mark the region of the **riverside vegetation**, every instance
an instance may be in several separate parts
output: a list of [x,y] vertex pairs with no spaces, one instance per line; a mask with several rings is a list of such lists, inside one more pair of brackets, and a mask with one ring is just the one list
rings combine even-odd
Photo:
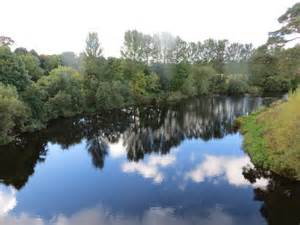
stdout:
[[290,94],[289,99],[285,102],[277,102],[269,107],[245,117],[240,118],[236,121],[241,124],[241,129],[245,139],[244,144],[245,149],[252,159],[255,164],[265,169],[270,169],[276,173],[300,180],[300,163],[299,165],[300,154],[300,89],[296,93]]
[[266,92],[282,93],[296,88],[299,82],[300,46],[296,45],[291,48],[284,48],[284,44],[292,40],[286,40],[284,36],[299,32],[299,18],[300,4],[297,3],[278,19],[284,26],[279,30],[271,33],[268,43],[255,49],[251,44],[230,43],[229,41],[209,39],[202,42],[187,42],[168,33],[149,35],[133,30],[127,31],[124,36],[124,44],[121,50],[121,58],[105,58],[102,53],[102,49],[97,33],[89,33],[87,38],[85,51],[78,56],[72,52],[65,52],[59,55],[42,55],[33,50],[29,51],[24,48],[16,48],[13,52],[11,47],[14,42],[11,38],[0,36],[0,144],[5,144],[15,139],[20,132],[28,132],[45,127],[48,121],[61,117],[68,117],[84,113],[91,113],[134,105],[160,101],[171,101],[194,96],[217,94],[230,95],[252,94],[259,95]]
[[[274,104],[270,107],[245,117],[238,119],[237,123],[241,128],[242,133],[244,133],[244,148],[251,157],[254,163],[264,169],[269,169],[281,175],[289,177],[293,179],[300,180],[300,166],[299,162],[300,156],[300,89],[296,90],[296,86],[295,86],[289,96],[287,101],[281,101]],[[281,40],[283,44],[289,41],[279,35],[284,31],[292,34],[292,30],[300,34],[300,4],[298,3],[279,18],[279,22],[285,21],[287,25],[275,32],[271,33],[270,41],[275,40]],[[289,40],[291,40],[300,38],[298,35]],[[288,59],[284,62],[288,64],[292,62]],[[297,68],[299,77],[299,68],[300,64],[298,62]]]

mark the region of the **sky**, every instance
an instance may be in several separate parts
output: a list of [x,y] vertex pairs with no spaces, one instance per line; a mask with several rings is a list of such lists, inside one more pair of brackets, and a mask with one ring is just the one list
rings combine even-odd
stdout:
[[201,41],[208,38],[221,39],[227,39],[233,42],[253,43],[256,47],[266,42],[269,31],[277,30],[280,26],[276,19],[299,0],[1,0],[0,35],[11,37],[16,43],[14,47],[24,46],[28,49],[34,49],[41,54],[53,54],[68,51],[80,52],[84,50],[86,37],[89,32],[98,32],[105,56],[118,56],[123,42],[124,32],[127,30],[136,29],[144,33],[151,34],[161,32],[169,32],[182,38],[187,41]]

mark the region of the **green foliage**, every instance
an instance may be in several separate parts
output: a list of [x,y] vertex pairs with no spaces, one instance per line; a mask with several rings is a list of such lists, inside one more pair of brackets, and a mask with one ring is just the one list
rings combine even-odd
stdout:
[[278,18],[278,22],[284,25],[278,30],[269,33],[269,38],[268,43],[271,44],[276,44],[280,46],[282,46],[288,42],[295,40],[300,38],[300,36],[295,36],[291,39],[287,39],[287,36],[290,35],[296,34],[296,35],[300,33],[300,3],[297,3],[294,5],[286,11],[283,15]]
[[125,103],[128,103],[128,100],[129,96],[124,95],[126,91],[124,87],[120,81],[114,81],[110,82],[101,82],[98,84],[98,88],[96,94],[96,108],[99,109],[109,109],[118,108],[122,107]]
[[240,75],[234,75],[230,76],[229,76],[228,80],[227,93],[230,95],[240,95],[245,93],[248,92],[248,87],[249,89],[246,78]]
[[225,94],[227,91],[228,86],[227,85],[227,79],[225,75],[221,74],[217,74],[212,76],[211,75],[209,82],[210,85],[209,88],[210,89],[212,93],[218,93]]
[[248,154],[250,154],[251,159],[254,163],[254,164],[259,166],[265,169],[269,168],[270,164],[270,160],[268,155],[266,151],[266,142],[263,137],[264,132],[264,128],[263,124],[258,124],[256,120],[257,118],[256,119],[257,114],[252,114],[246,117],[242,117],[237,120],[237,123],[241,125],[241,130],[244,136],[244,143],[243,141],[244,148]]
[[146,89],[147,83],[145,74],[143,72],[140,72],[136,73],[130,82],[130,88],[134,96],[134,97],[139,98],[146,94]]
[[289,79],[283,77],[277,76],[271,76],[265,79],[263,84],[263,88],[265,92],[288,92],[291,86],[291,83]]
[[60,56],[56,55],[42,55],[38,58],[40,58],[40,63],[41,67],[44,71],[47,76],[53,69],[57,68],[62,65],[61,59]]
[[102,56],[102,50],[101,45],[99,41],[98,34],[94,32],[90,32],[92,33],[89,33],[87,38],[86,41],[86,46],[85,53],[87,57],[89,57],[98,58]]
[[241,129],[244,135],[244,145],[245,149],[250,155],[254,163],[265,168],[270,169],[276,173],[300,180],[300,168],[299,164],[300,148],[300,89],[294,94],[289,95],[288,101],[275,103],[270,107],[249,116],[240,118],[238,121],[241,125]]
[[23,131],[25,127],[26,122],[29,117],[29,111],[25,104],[20,100],[17,92],[15,87],[11,86],[7,86],[0,82],[0,144],[4,144],[12,140],[15,134],[19,131]]
[[189,64],[185,63],[178,63],[180,64],[175,64],[173,67],[173,76],[172,76],[170,84],[171,88],[172,91],[176,91],[180,90],[185,80],[188,76],[190,72],[190,68]]
[[249,66],[250,74],[251,74],[250,79],[251,83],[258,86],[262,85],[267,77],[274,76],[278,75],[278,57],[275,55],[270,53],[266,47],[262,46],[256,50],[254,54],[250,60]]
[[78,70],[80,66],[80,58],[78,58],[74,52],[63,52],[60,57],[61,58],[61,62],[62,66],[70,67],[76,70]]
[[23,61],[19,58],[18,58],[16,54],[12,53],[8,47],[0,47],[0,82],[1,82],[7,85],[12,85],[16,87],[18,91],[23,91],[26,87],[26,86],[30,84],[30,80],[26,70]]
[[40,61],[38,57],[31,55],[33,54],[28,53],[26,54],[22,54],[18,56],[24,63],[25,64],[25,68],[27,71],[29,76],[33,81],[37,81],[42,75],[43,77],[44,72],[42,68],[40,66]]
[[192,67],[191,78],[192,76],[192,81],[191,81],[196,90],[195,90],[197,95],[205,95],[210,93],[210,81],[211,77],[212,77],[218,73],[210,66],[207,66],[195,65]]
[[48,76],[45,76],[38,80],[37,87],[41,93],[42,100],[44,103],[44,120],[48,121],[47,120],[59,117],[61,116],[64,117],[70,116],[82,112],[84,104],[83,91],[82,92],[83,77],[79,73],[72,69],[67,67],[59,67],[59,68],[52,70]]

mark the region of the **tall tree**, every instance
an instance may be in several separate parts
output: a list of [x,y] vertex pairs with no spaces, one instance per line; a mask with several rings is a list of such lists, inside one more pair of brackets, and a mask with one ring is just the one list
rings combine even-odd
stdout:
[[101,45],[99,41],[98,34],[96,32],[92,32],[90,33],[89,33],[87,38],[86,41],[86,47],[85,52],[88,57],[93,57],[98,58],[102,56],[102,50]]
[[[300,38],[299,33],[300,35],[300,3],[296,3],[296,4],[287,10],[283,15],[278,18],[278,22],[283,25],[280,29],[269,33],[269,38],[268,43],[271,44],[276,44],[280,46],[282,46],[288,42],[295,40]],[[293,37],[288,37],[286,36],[291,36]]]
[[0,46],[9,46],[14,44],[14,40],[12,38],[5,36],[0,36]]
[[7,85],[12,85],[16,87],[18,91],[23,91],[30,82],[30,80],[24,65],[23,61],[14,53],[8,48],[10,47],[0,47],[0,82],[1,82]]

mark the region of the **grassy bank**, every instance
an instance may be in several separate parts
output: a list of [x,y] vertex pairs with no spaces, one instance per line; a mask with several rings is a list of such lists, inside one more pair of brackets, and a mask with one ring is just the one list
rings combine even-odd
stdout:
[[241,128],[241,130],[244,135],[244,148],[251,158],[254,164],[263,168],[272,170],[273,172],[299,180],[300,180],[300,89],[295,93],[289,95],[288,101],[275,103],[269,107],[248,116],[239,118],[237,121]]

